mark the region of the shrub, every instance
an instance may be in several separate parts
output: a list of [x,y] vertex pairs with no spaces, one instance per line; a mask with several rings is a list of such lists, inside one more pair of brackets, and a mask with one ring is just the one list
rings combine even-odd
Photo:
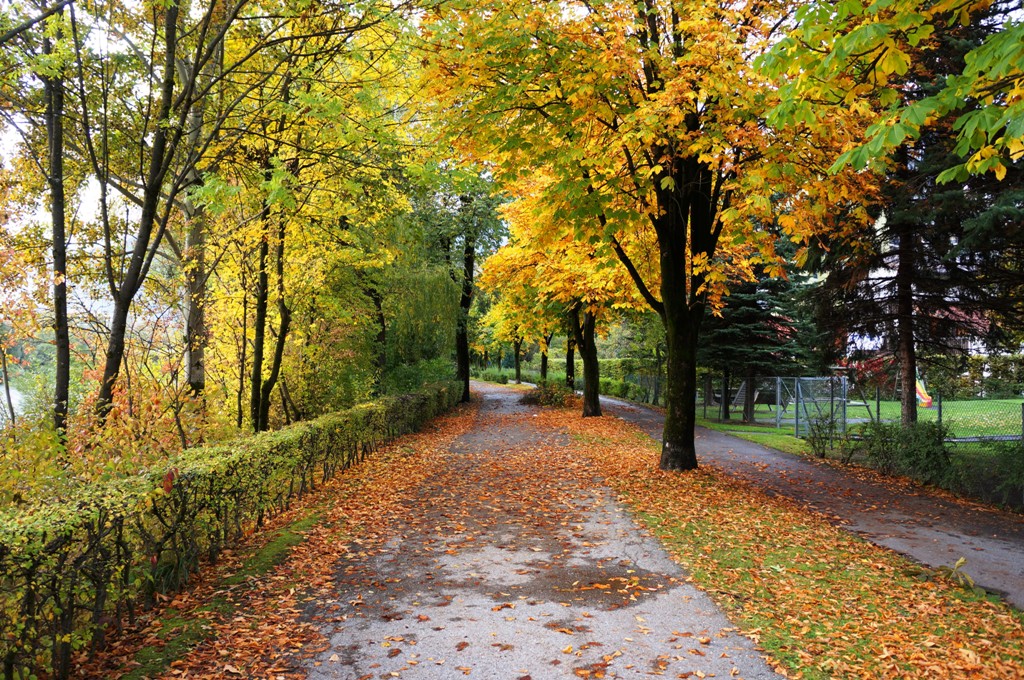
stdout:
[[948,431],[941,424],[933,422],[919,422],[905,428],[901,423],[876,423],[867,424],[863,431],[863,445],[867,459],[871,465],[886,473],[899,473],[929,484],[946,487],[955,486],[955,470],[944,442]]
[[482,381],[502,384],[506,384],[510,381],[508,375],[500,371],[491,369],[487,369],[479,372],[477,378]]
[[862,446],[868,462],[871,466],[885,473],[894,473],[897,465],[899,442],[899,434],[902,426],[898,423],[872,422],[865,424],[862,430]]
[[0,514],[0,655],[7,677],[69,677],[71,652],[101,638],[104,628],[152,602],[155,593],[180,587],[203,557],[212,558],[243,534],[376,448],[382,442],[417,428],[426,420],[454,406],[462,395],[457,385],[445,383],[410,394],[386,398],[276,431],[222,445],[188,450],[160,467],[136,476],[81,487],[64,500],[11,509]]
[[1002,502],[1020,507],[1024,504],[1024,442],[1016,442],[1011,445],[1004,445],[997,450],[994,468],[996,472],[995,478],[1000,480],[996,491],[1002,496]]
[[575,393],[562,383],[554,381],[540,382],[536,388],[525,394],[521,399],[521,403],[532,405],[564,407],[573,403],[576,399]]
[[455,368],[449,359],[433,359],[392,367],[381,380],[386,394],[400,394],[414,391],[423,384],[441,383],[452,378],[455,374]]
[[836,420],[831,417],[820,417],[811,419],[808,425],[806,440],[816,458],[825,458],[829,449],[833,446],[836,437],[838,433]]

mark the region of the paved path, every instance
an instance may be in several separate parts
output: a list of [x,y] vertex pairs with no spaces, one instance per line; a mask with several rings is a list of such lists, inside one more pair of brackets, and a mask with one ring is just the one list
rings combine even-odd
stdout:
[[[877,544],[893,549],[931,567],[952,566],[961,556],[968,560],[963,569],[980,586],[999,593],[1018,608],[1024,609],[1024,516],[968,503],[957,503],[916,484],[882,484],[872,479],[856,476],[856,469],[844,469],[768,448],[720,432],[699,428],[697,435],[698,460],[710,463],[771,493],[789,498],[823,514],[833,522]],[[630,402],[602,397],[604,412],[638,424],[653,437],[660,440],[664,419],[661,413]]]
[[390,540],[383,545],[354,547],[359,558],[339,565],[339,595],[334,627],[327,632],[331,645],[310,669],[310,678],[432,678],[545,679],[589,677],[625,678],[646,676],[742,678],[776,678],[748,638],[741,637],[705,594],[685,582],[685,574],[615,502],[608,489],[581,466],[566,436],[534,427],[529,408],[517,404],[522,393],[476,383],[482,402],[475,427],[452,446],[446,463],[391,522]]

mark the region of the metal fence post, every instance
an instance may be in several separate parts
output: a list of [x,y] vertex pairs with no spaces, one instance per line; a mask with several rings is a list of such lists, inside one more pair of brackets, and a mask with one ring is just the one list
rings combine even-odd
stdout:
[[841,408],[842,414],[842,423],[841,434],[845,437],[847,430],[848,412],[849,392],[849,381],[846,375],[842,375],[841,378],[842,404]]
[[941,427],[943,420],[943,407],[942,394],[940,390],[936,394],[937,416],[937,420],[940,427]]
[[[781,430],[781,418],[782,390],[782,377],[776,377],[776,428]],[[1021,407],[1024,407],[1023,403]]]
[[881,423],[880,405],[881,399],[881,387],[878,385],[876,385],[876,392],[875,396],[876,406],[876,419],[879,424]]
[[713,389],[711,381],[712,379],[710,373],[705,375],[703,389],[704,387],[703,410],[703,415],[704,419],[707,419],[707,412],[708,402],[713,395]]
[[829,449],[833,450],[833,434],[835,430],[836,416],[835,383],[835,379],[830,377],[829,382],[830,392],[829,415],[828,432],[829,430]]
[[794,397],[795,403],[795,413],[794,432],[794,436],[798,438],[800,437],[800,419],[801,397],[801,390],[800,379],[799,377],[795,379],[795,393]]

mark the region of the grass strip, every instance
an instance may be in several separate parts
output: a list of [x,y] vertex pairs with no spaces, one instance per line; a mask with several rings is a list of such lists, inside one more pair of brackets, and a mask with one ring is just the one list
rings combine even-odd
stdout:
[[[140,680],[153,677],[169,669],[174,661],[182,659],[198,645],[214,636],[214,632],[204,614],[227,616],[233,614],[236,608],[235,604],[224,595],[217,595],[206,604],[192,611],[188,617],[182,616],[177,608],[169,607],[162,613],[155,643],[140,648],[133,657],[136,664],[121,680]],[[251,579],[258,578],[271,572],[288,557],[293,547],[300,544],[305,538],[305,533],[315,527],[323,519],[319,511],[313,512],[271,533],[269,539],[262,545],[249,551],[243,558],[241,568],[217,581],[217,590],[241,586]]]

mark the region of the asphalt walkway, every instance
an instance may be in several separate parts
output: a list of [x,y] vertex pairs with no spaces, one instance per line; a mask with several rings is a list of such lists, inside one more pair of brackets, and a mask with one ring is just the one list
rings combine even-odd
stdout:
[[568,436],[534,426],[531,408],[518,404],[522,392],[476,383],[473,388],[482,401],[474,428],[456,440],[443,464],[390,521],[389,539],[380,545],[353,545],[352,558],[338,565],[340,615],[327,633],[331,645],[309,667],[309,678],[376,678],[447,679],[459,677],[530,680],[589,677],[598,678],[663,677],[777,678],[750,640],[739,634],[707,596],[685,581],[685,574],[615,501],[608,489],[581,464]]

